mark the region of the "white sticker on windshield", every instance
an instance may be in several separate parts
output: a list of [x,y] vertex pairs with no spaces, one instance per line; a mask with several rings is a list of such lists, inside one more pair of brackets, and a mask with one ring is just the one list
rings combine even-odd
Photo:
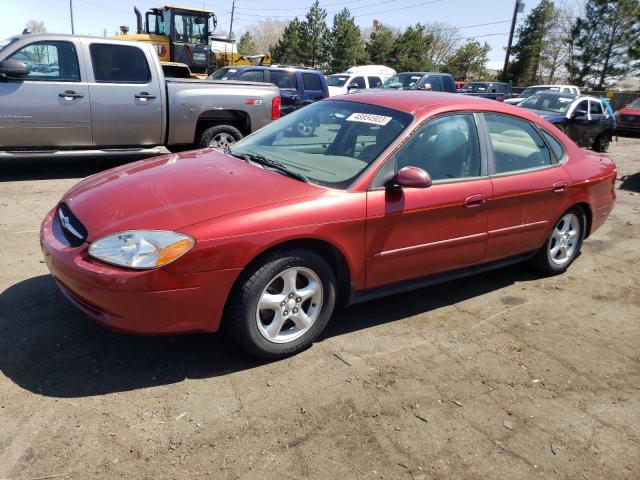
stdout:
[[421,76],[411,76],[410,79],[413,80],[418,80],[422,78]]
[[345,120],[349,121],[369,123],[382,126],[386,125],[392,118],[387,116],[378,115],[362,113],[353,113]]

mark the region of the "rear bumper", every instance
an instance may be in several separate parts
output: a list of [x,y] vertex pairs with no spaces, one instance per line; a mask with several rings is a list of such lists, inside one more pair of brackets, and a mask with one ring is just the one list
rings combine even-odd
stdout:
[[52,216],[50,213],[43,223],[41,231],[41,244],[47,266],[64,295],[78,308],[99,323],[108,328],[129,333],[146,334],[169,334],[199,332],[214,332],[219,328],[226,299],[240,270],[223,270],[176,275],[165,269],[136,271],[110,266],[87,257],[87,244],[76,248],[66,246],[55,237],[52,230]]

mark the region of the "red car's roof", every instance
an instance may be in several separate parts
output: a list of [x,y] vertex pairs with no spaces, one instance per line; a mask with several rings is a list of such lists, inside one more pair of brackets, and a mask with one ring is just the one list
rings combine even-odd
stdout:
[[401,90],[397,91],[379,90],[368,90],[331,98],[356,102],[372,104],[394,109],[412,114],[420,120],[429,114],[432,110],[444,107],[454,107],[450,110],[492,111],[492,112],[512,114],[543,124],[549,123],[537,115],[524,108],[506,104],[495,100],[482,98],[461,94],[437,92],[413,91]]

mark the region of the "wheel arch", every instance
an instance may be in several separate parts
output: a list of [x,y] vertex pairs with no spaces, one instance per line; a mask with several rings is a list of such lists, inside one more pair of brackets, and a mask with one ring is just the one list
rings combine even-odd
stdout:
[[194,141],[197,141],[203,131],[210,127],[217,125],[229,124],[237,128],[245,136],[251,133],[251,120],[249,116],[246,112],[239,110],[208,110],[202,112],[198,117],[194,134]]
[[582,201],[577,203],[572,206],[581,208],[585,214],[586,220],[585,233],[584,238],[588,238],[591,232],[592,225],[593,219],[593,213],[590,205],[586,202]]

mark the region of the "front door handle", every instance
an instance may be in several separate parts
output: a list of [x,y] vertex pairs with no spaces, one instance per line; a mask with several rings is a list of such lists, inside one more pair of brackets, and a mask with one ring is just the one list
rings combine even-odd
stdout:
[[59,97],[63,98],[67,100],[71,100],[79,98],[84,98],[84,94],[78,93],[72,90],[67,90],[59,94]]
[[464,202],[464,206],[467,208],[474,208],[481,207],[486,201],[486,196],[483,194],[478,194],[467,197]]
[[553,191],[554,192],[559,193],[564,192],[567,186],[567,182],[565,181],[557,181],[559,182],[555,182],[552,187]]
[[156,95],[149,94],[148,92],[141,92],[137,94],[136,93],[135,98],[136,98],[144,100],[151,99],[155,99],[156,97]]

